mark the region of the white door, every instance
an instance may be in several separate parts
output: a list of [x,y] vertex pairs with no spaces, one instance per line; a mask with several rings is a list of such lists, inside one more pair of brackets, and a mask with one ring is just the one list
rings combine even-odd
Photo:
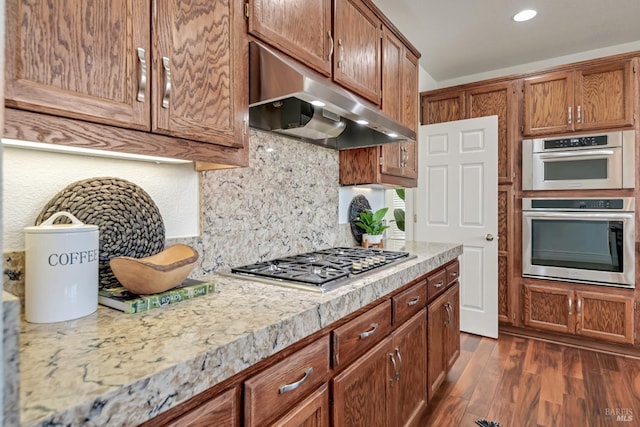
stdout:
[[416,220],[414,227],[414,239],[420,241],[443,242],[457,242],[463,245],[463,254],[460,259],[460,329],[465,332],[496,338],[498,334],[497,199],[497,116],[491,116],[432,125],[421,126],[419,132],[419,177],[418,186],[414,193]]

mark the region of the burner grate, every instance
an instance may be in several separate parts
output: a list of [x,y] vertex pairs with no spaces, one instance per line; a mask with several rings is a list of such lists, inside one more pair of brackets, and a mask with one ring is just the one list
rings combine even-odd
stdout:
[[339,247],[285,257],[263,262],[232,268],[231,273],[275,280],[281,282],[287,282],[301,284],[314,287],[321,287],[331,283],[337,282],[362,273],[367,272],[404,259],[408,259],[410,253],[375,249]]

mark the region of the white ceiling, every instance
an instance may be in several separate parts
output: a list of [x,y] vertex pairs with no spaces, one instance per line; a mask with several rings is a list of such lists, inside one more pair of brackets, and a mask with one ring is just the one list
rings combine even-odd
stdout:
[[[439,82],[564,56],[620,45],[619,51],[640,50],[640,0],[372,0],[422,54],[420,64],[435,81]],[[510,19],[517,11],[528,8],[536,9],[539,13],[532,21],[517,23]]]

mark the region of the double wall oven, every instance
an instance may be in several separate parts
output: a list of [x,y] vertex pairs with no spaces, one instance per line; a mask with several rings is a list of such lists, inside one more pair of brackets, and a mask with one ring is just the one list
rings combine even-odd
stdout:
[[615,191],[608,191],[603,198],[599,190],[621,190],[635,187],[635,130],[587,135],[548,138],[523,141],[523,191],[535,191],[522,199],[522,276],[526,277],[629,288],[635,288],[635,197],[628,197],[629,191],[622,191],[618,198]]

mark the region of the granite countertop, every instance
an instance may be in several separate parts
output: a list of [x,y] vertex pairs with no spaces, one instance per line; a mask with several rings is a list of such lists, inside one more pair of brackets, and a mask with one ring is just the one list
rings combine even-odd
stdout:
[[462,246],[458,244],[404,242],[388,249],[409,251],[418,257],[365,276],[353,283],[324,294],[287,288],[217,275],[213,279],[216,284],[216,293],[175,305],[131,315],[100,306],[97,312],[81,319],[53,324],[32,324],[22,321],[20,327],[20,410],[21,426],[70,425],[74,426],[137,425],[179,404],[353,312],[462,254]]

